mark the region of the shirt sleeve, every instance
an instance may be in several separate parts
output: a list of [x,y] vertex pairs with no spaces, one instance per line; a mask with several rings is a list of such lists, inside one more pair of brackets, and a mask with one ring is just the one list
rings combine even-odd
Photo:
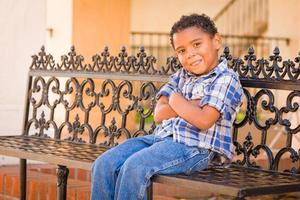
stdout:
[[231,118],[230,116],[236,112],[240,105],[242,100],[243,90],[237,76],[235,76],[232,74],[222,74],[220,77],[216,78],[216,80],[212,82],[211,86],[209,86],[208,92],[203,98],[200,102],[200,106],[202,107],[206,105],[212,106],[218,110],[222,116],[228,118],[226,117]]
[[167,83],[163,86],[162,87],[156,95],[156,100],[157,100],[162,96],[170,97],[168,96],[170,96],[172,92],[179,92],[178,86],[180,78],[180,74],[181,70],[178,70],[178,71],[170,76],[169,79],[168,83]]

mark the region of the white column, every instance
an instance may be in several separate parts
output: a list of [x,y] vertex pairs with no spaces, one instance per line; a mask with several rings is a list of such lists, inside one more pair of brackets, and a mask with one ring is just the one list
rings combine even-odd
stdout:
[[[25,89],[27,81],[27,74],[31,61],[31,56],[40,49],[41,45],[45,44],[46,26],[46,0],[0,0],[0,58],[0,135],[20,135],[21,131],[25,98]],[[0,157],[0,165],[11,163],[12,159]]]

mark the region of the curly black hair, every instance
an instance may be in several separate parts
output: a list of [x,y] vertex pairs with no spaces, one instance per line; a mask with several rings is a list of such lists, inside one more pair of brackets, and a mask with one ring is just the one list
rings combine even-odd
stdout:
[[184,15],[181,17],[179,21],[175,22],[171,29],[169,36],[170,36],[170,41],[173,48],[174,46],[173,35],[185,29],[192,27],[197,27],[203,29],[201,30],[213,36],[218,32],[214,22],[208,16],[204,14],[198,15],[200,14],[193,14],[186,16]]

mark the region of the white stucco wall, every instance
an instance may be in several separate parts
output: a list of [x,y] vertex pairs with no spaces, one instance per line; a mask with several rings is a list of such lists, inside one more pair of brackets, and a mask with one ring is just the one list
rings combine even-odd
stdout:
[[[0,0],[0,25],[1,29],[0,34],[0,85],[0,135],[4,135],[21,134],[22,121],[23,117],[23,112],[25,97],[25,89],[27,81],[27,74],[31,61],[31,56],[39,50],[41,45],[45,43],[46,15],[46,0]],[[0,157],[0,164],[9,162],[7,158]]]
[[45,29],[46,25],[45,4],[46,0],[0,0],[0,25],[1,29],[0,34],[0,55],[1,59],[0,64],[0,85],[0,135],[19,133],[21,129],[24,100],[25,100],[25,89],[27,78],[27,72],[31,63],[31,56],[40,49],[40,46],[45,43]]
[[[53,55],[56,62],[60,62],[61,55],[66,54],[70,51],[70,48],[72,44],[72,19],[73,11],[72,13],[73,5],[73,0],[46,0],[46,22],[47,26],[46,43],[46,51]],[[51,37],[49,30],[52,29],[52,35]]]
[[[12,135],[21,134],[25,95],[25,90],[27,82],[27,74],[31,61],[31,56],[39,52],[42,45],[45,45],[47,52],[52,54],[56,60],[60,59],[60,55],[65,54],[69,51],[72,39],[72,0],[66,0],[62,1],[58,0],[0,0],[0,25],[1,29],[0,34],[0,120],[0,135]],[[10,164],[18,162],[18,159],[0,156],[0,165],[5,164]],[[51,38],[48,29],[53,28],[53,33]]]

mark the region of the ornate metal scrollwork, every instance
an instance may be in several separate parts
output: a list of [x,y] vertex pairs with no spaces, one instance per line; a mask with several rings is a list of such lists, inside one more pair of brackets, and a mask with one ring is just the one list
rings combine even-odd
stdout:
[[48,135],[44,133],[44,130],[48,130],[49,126],[49,123],[46,122],[44,111],[41,114],[41,118],[35,122],[35,128],[39,130],[39,132],[35,134],[36,136],[43,137],[49,137]]
[[240,165],[244,165],[246,164],[251,166],[255,166],[255,163],[250,163],[250,159],[249,157],[252,152],[254,144],[253,145],[251,133],[249,132],[245,139],[245,142],[244,140],[243,145],[238,144],[240,143],[234,142],[234,143],[236,146],[236,150],[237,155],[243,154],[243,160],[237,160],[236,162]]
[[[76,106],[78,102],[76,99],[78,93],[79,83],[77,79],[75,78],[70,78],[72,79],[68,79],[65,84],[65,90],[63,91],[61,91],[61,101],[67,111],[69,111],[73,110]],[[74,103],[70,103],[69,99],[64,97],[67,95],[68,95],[72,96],[73,93],[73,102]],[[73,83],[74,86],[70,85]]]
[[32,63],[30,67],[31,70],[53,70],[55,66],[55,62],[52,55],[50,54],[46,54],[44,45],[43,47],[42,45],[41,50],[38,54],[39,55],[33,55],[32,58]]
[[[151,55],[146,54],[144,47],[141,47],[136,56],[128,56],[128,54],[125,47],[121,47],[120,53],[116,56],[111,56],[108,47],[104,47],[103,53],[93,55],[91,64],[84,64],[84,57],[77,54],[73,45],[70,51],[68,54],[61,57],[61,63],[56,63],[51,55],[45,53],[45,49],[43,46],[37,55],[32,56],[33,60],[30,69],[33,70],[38,70],[75,71],[83,71],[103,73],[113,72],[154,75],[156,74],[167,75],[174,73],[181,66],[176,57],[171,57],[167,58],[166,67],[156,66],[156,59]],[[239,58],[232,58],[229,48],[225,47],[222,57],[227,59],[229,61],[229,66],[237,72],[242,78],[255,79],[284,80],[290,80],[299,81],[300,69],[300,57],[298,56],[293,60],[282,61],[279,48],[275,46],[273,53],[269,58],[269,61],[263,58],[259,59],[256,59],[255,51],[251,46],[248,50],[248,54],[244,58],[247,64],[244,64],[243,60]]]
[[286,106],[281,108],[279,112],[279,124],[283,125],[288,133],[295,134],[299,132],[300,130],[300,124],[294,128],[292,130],[291,125],[291,124],[290,120],[286,119],[283,118],[283,113],[295,112],[298,110],[300,110],[299,107],[299,103],[297,102],[295,102],[292,104],[293,99],[297,99],[295,98],[298,97],[300,98],[300,91],[292,91],[288,96],[286,100]]
[[61,56],[61,64],[57,64],[57,66],[55,69],[55,70],[70,71],[82,71],[86,69],[86,64],[83,64],[84,58],[82,55],[77,55],[74,45],[73,47],[72,45],[71,50],[68,54],[68,56],[66,55]]
[[[121,82],[116,89],[115,95],[113,97],[114,106],[114,110],[116,110],[122,115],[126,115],[132,110],[133,110],[137,101],[137,97],[132,94],[133,92],[133,86],[131,82],[126,80],[125,80]],[[130,101],[126,108],[123,108],[123,110],[120,104],[121,103],[120,101],[121,99],[128,100]],[[122,92],[122,96],[121,94]]]
[[68,137],[66,140],[82,143],[83,143],[85,142],[81,139],[83,138],[79,138],[79,135],[83,135],[82,134],[84,130],[84,129],[81,125],[79,119],[79,115],[77,114],[75,118],[75,120],[72,125],[68,127],[68,131],[73,133],[72,136]]
[[114,119],[112,119],[109,127],[105,133],[104,131],[104,136],[107,137],[108,137],[108,141],[104,141],[104,143],[101,143],[101,144],[111,147],[118,145],[119,144],[115,142],[115,138],[119,138],[121,134],[117,131],[116,121],[114,117],[112,118]]
[[[77,99],[77,106],[78,106],[85,112],[89,112],[96,104],[96,99],[95,84],[93,80],[89,78],[87,79],[82,81],[82,82],[79,89],[78,90],[77,95],[76,93]],[[93,99],[86,105],[84,102],[85,98],[84,100],[83,95],[87,95],[85,96]]]
[[[157,89],[153,83],[151,82],[147,82],[149,83],[143,83],[141,87],[140,88],[140,93],[138,98],[138,102],[135,108],[138,114],[139,119],[139,129],[132,135],[135,137],[141,135],[151,134],[154,130],[156,126],[153,120],[152,124],[151,122],[151,127],[148,134],[146,130],[145,131],[146,119],[152,116],[153,114],[156,102],[155,95],[157,91]],[[148,103],[147,110],[143,105]]]
[[266,153],[268,161],[268,169],[272,169],[273,167],[274,160],[273,155],[271,150],[267,145],[261,144],[260,144],[256,146],[254,145],[252,136],[250,132],[248,132],[248,134],[245,139],[245,140],[242,145],[235,141],[234,144],[236,147],[235,151],[237,154],[238,155],[242,154],[243,156],[243,160],[237,160],[236,163],[240,165],[246,165],[249,167],[261,168],[255,161],[251,161],[251,156],[253,156],[255,158],[259,155],[261,150],[262,150]]

